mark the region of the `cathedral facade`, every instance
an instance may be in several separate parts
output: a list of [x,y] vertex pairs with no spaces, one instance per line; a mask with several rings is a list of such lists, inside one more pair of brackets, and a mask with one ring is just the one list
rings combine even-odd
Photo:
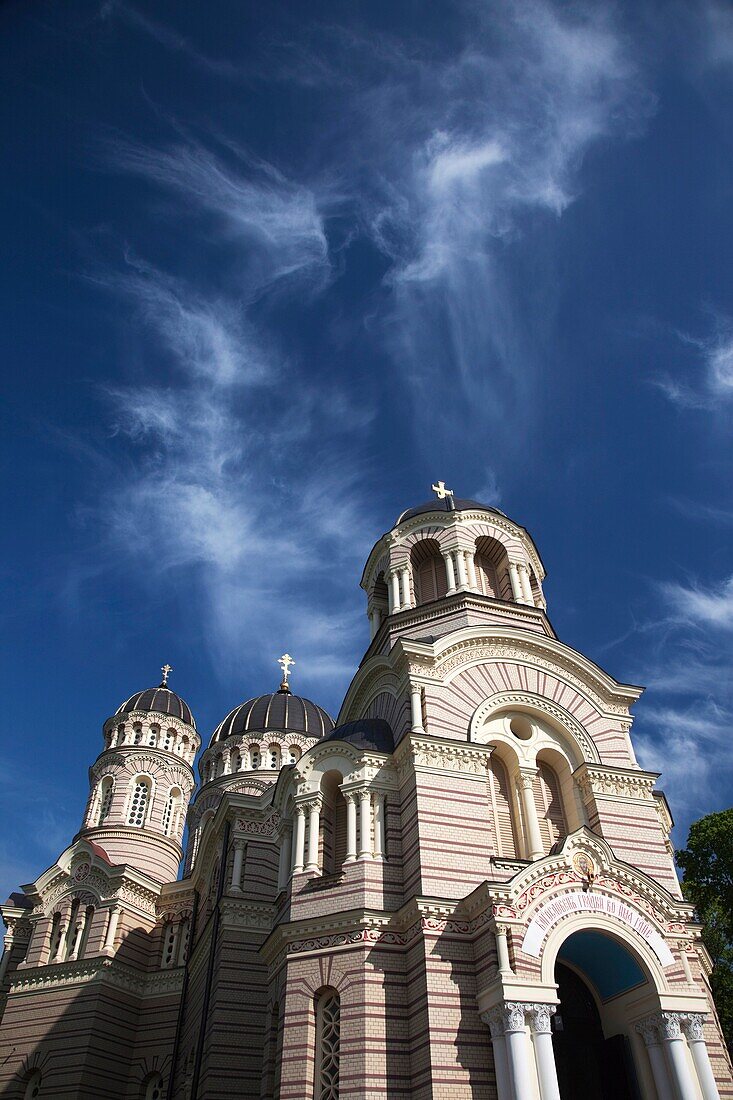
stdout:
[[279,690],[239,704],[216,728],[193,770],[201,741],[192,712],[167,682],[129,697],[103,725],[103,748],[90,770],[90,796],[79,831],[55,863],[1,906],[7,930],[0,981],[0,1093],[1,1097],[109,1100],[704,1100],[733,1097],[731,1067],[710,995],[710,966],[691,907],[683,900],[674,867],[668,803],[634,757],[630,711],[642,689],[619,682],[556,637],[545,609],[542,560],[528,531],[494,508],[456,498],[438,482],[435,500],[404,512],[373,548],[362,575],[372,638],[335,721],[318,705],[293,693],[287,654]]

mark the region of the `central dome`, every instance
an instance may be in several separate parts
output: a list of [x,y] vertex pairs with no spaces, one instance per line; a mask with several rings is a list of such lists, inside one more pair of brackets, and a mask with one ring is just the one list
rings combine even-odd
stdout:
[[403,522],[419,515],[432,512],[468,511],[479,510],[503,516],[506,515],[497,508],[469,499],[452,499],[453,507],[449,506],[449,499],[446,497],[442,499],[433,499],[403,512],[396,520],[395,527]]
[[210,745],[223,741],[232,736],[247,733],[255,734],[270,731],[289,731],[301,733],[308,737],[321,738],[328,736],[334,728],[335,723],[328,713],[310,700],[294,695],[289,691],[279,691],[252,698],[244,702],[229,713],[212,734]]

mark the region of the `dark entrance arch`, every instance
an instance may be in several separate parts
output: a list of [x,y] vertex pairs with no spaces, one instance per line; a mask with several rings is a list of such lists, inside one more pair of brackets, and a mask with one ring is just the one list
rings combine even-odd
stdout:
[[639,1100],[639,1093],[626,1037],[621,1035],[605,1039],[597,1006],[589,986],[574,969],[559,961],[554,969],[560,1003],[553,1021],[553,1043],[561,1100]]

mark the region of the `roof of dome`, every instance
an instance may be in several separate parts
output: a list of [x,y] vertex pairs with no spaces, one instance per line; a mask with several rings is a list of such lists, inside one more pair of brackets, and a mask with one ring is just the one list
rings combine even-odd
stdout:
[[469,499],[452,499],[453,509],[449,505],[449,497],[441,499],[436,498],[403,512],[397,519],[394,526],[397,526],[401,523],[418,515],[431,512],[440,511],[444,512],[470,510],[478,509],[502,516],[506,515],[497,508]]
[[391,753],[394,749],[394,735],[391,727],[386,720],[379,718],[361,718],[335,728],[325,740],[341,740],[363,749],[372,749],[380,752]]
[[230,712],[214,731],[210,744],[247,732],[257,733],[273,730],[300,732],[310,737],[322,738],[328,736],[334,728],[334,721],[326,711],[311,701],[281,689],[276,692],[252,698],[244,702]]
[[116,711],[114,715],[122,715],[135,711],[154,712],[175,717],[196,729],[196,724],[190,709],[186,702],[166,686],[161,685],[134,694],[121,704]]

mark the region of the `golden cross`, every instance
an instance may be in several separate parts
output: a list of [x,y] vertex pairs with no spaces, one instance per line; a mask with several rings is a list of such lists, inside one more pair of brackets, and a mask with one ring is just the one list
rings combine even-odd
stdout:
[[445,483],[443,481],[439,481],[431,486],[432,490],[436,493],[437,497],[441,500],[445,499],[446,497],[453,498],[453,491],[445,487]]
[[168,664],[166,664],[160,668],[163,675],[162,686],[167,686],[168,676],[173,671],[173,667]]
[[293,658],[287,653],[286,653],[277,660],[282,670],[283,676],[283,684],[287,685],[290,672],[290,668],[295,662]]

